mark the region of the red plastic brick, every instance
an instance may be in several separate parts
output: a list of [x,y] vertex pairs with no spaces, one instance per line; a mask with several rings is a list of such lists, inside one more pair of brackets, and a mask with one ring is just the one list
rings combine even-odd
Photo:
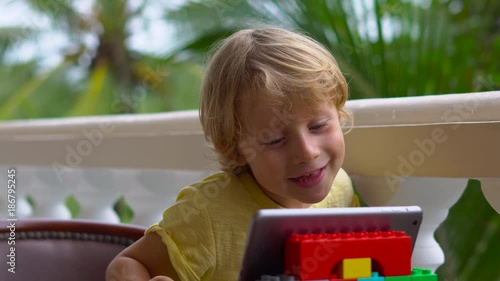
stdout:
[[373,262],[372,267],[373,271],[379,272],[381,276],[398,276],[411,275],[411,237],[400,231],[380,231],[378,232],[357,232],[326,234],[294,234],[290,236],[285,245],[285,266],[286,274],[295,276],[301,280],[314,280],[327,279],[338,273],[339,267],[339,263],[345,258],[356,258],[371,257]]

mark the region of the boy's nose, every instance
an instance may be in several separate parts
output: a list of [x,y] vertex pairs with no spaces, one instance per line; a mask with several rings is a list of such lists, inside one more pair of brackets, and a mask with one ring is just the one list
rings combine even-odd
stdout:
[[314,140],[308,136],[302,136],[298,138],[296,145],[292,148],[292,152],[294,156],[294,164],[305,163],[311,161],[320,155],[320,150],[318,146]]

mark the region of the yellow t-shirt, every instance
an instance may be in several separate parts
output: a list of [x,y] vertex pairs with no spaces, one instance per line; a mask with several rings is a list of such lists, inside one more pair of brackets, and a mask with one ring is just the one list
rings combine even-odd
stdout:
[[[253,215],[258,209],[282,208],[263,193],[249,173],[243,173],[237,176],[226,173],[217,173],[197,183],[192,184],[180,191],[176,203],[165,211],[160,222],[151,226],[145,233],[157,232],[162,238],[163,243],[167,246],[170,258],[173,265],[182,281],[207,280],[237,280],[247,236],[247,232]],[[354,195],[351,182],[345,171],[340,170],[334,181],[331,191],[325,199],[310,207],[319,208],[359,206],[358,198]]]

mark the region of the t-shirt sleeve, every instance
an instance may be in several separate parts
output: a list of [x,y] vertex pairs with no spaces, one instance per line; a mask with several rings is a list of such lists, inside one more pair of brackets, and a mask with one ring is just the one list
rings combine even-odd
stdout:
[[214,235],[212,229],[211,220],[206,208],[207,202],[197,189],[193,187],[187,187],[180,192],[177,198],[177,202],[163,213],[163,217],[160,222],[151,226],[146,230],[146,234],[154,232],[161,236],[163,242],[167,247],[170,259],[172,264],[182,281],[201,280],[208,279],[213,272],[216,262]]

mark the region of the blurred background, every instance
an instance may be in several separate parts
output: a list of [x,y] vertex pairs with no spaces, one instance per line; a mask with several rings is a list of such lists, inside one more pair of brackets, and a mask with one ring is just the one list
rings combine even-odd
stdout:
[[[197,108],[199,89],[204,70],[207,52],[214,43],[240,29],[267,24],[305,32],[325,45],[334,54],[349,82],[351,99],[462,93],[500,90],[500,0],[416,0],[412,1],[370,0],[257,0],[208,0],[204,1],[172,0],[141,1],[137,0],[1,0],[0,5],[0,120],[162,112]],[[445,252],[447,262],[437,270],[441,280],[500,280],[500,217],[485,201],[478,182],[471,180],[462,197],[450,211],[448,218],[437,230],[436,237]]]

